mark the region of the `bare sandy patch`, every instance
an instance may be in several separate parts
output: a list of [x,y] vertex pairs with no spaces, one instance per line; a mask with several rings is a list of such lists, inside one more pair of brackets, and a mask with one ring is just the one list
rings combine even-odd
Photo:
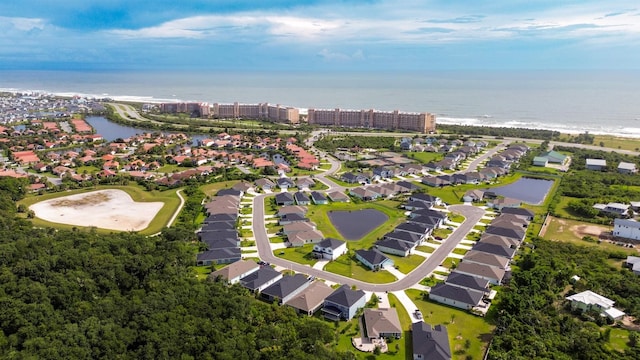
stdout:
[[136,202],[123,190],[100,190],[94,192],[79,194],[43,201],[30,206],[38,218],[51,222],[78,226],[95,227],[114,230],[127,231],[139,231],[146,228],[164,205],[162,202]]

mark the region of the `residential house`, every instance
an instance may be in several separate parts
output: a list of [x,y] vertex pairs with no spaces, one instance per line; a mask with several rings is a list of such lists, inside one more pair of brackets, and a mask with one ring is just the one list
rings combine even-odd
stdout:
[[399,339],[402,335],[402,329],[397,312],[395,308],[380,308],[376,309],[370,308],[365,308],[363,312],[363,323],[366,337],[371,341],[378,339],[392,338]]
[[479,189],[474,189],[466,191],[462,198],[464,202],[479,202],[483,200],[484,196],[484,191]]
[[314,281],[301,292],[286,302],[285,304],[294,308],[300,314],[312,315],[323,306],[325,298],[331,294],[334,290],[332,288],[322,281]]
[[285,177],[279,177],[276,182],[279,188],[283,190],[287,190],[288,188],[295,187],[295,185],[294,181],[289,178]]
[[375,250],[370,250],[360,249],[355,251],[355,256],[357,260],[370,269],[374,271],[380,270],[387,266],[393,266],[393,261],[389,258],[384,255],[380,252]]
[[307,222],[310,220],[309,219],[299,214],[295,213],[289,213],[291,214],[286,214],[281,217],[280,216],[279,223],[281,225],[285,225],[298,222]]
[[429,299],[441,303],[462,309],[469,310],[479,305],[484,297],[484,292],[462,287],[450,285],[445,283],[439,283],[432,287],[429,293]]
[[316,230],[316,225],[312,222],[294,222],[296,223],[291,223],[283,225],[282,235],[283,234],[288,236],[298,232],[307,231],[311,231]]
[[314,245],[313,252],[314,256],[321,259],[334,260],[347,252],[347,247],[345,242],[343,241],[331,238],[327,238]]
[[533,163],[532,161],[533,166],[546,167],[548,164],[548,158],[543,156],[537,156],[533,158]]
[[325,299],[322,310],[325,318],[336,321],[343,319],[344,320],[351,320],[359,309],[364,307],[366,303],[366,294],[361,290],[353,290],[347,285],[342,285],[327,297]]
[[408,256],[414,248],[417,245],[395,239],[384,239],[376,242],[375,247],[380,251],[389,254],[396,255],[404,257]]
[[272,284],[279,280],[283,277],[282,273],[275,270],[269,266],[264,266],[258,270],[240,279],[240,285],[255,293],[261,291]]
[[287,192],[280,192],[275,195],[275,201],[277,205],[293,205],[296,203],[292,194]]
[[506,207],[520,207],[521,205],[521,201],[517,199],[506,197],[500,197],[498,198],[492,199],[488,201],[486,203],[488,207],[498,210],[501,210]]
[[627,256],[625,263],[628,268],[632,270],[634,274],[639,275],[640,275],[640,257],[632,256]]
[[[466,253],[461,261],[464,262],[468,262],[490,266],[496,267],[502,269],[506,269],[509,264],[509,258],[497,255],[490,253],[477,250],[471,250]],[[500,247],[499,245],[495,245],[486,243],[482,243],[491,246],[495,246]]]
[[234,284],[239,283],[241,278],[245,277],[259,270],[260,266],[253,261],[249,260],[240,260],[233,263],[216,271],[212,272],[209,276],[210,279],[217,279],[218,277],[226,281],[230,285]]
[[589,290],[566,297],[566,300],[571,301],[571,307],[573,310],[590,311],[595,311],[614,320],[618,320],[624,316],[624,312],[614,308],[614,301]]
[[636,163],[620,162],[617,168],[617,172],[624,174],[633,174],[637,173]]
[[[516,249],[506,246],[497,245],[484,242],[478,242],[472,247],[472,251],[476,251],[494,255],[508,259],[512,259],[516,252]],[[487,257],[483,257],[483,261],[492,262],[492,265],[495,265],[494,262],[503,263],[503,260],[492,260]],[[480,257],[476,259],[480,262]],[[473,254],[476,255],[481,256],[475,253]]]
[[413,360],[450,360],[452,356],[447,330],[445,326],[441,325],[437,325],[433,327],[429,324],[420,321],[412,324],[411,330],[412,334]]
[[422,178],[421,182],[424,184],[428,186],[437,187],[442,187],[451,185],[451,181],[445,178],[446,177],[436,176],[438,177],[430,176],[426,176]]
[[223,249],[208,250],[201,253],[197,254],[197,266],[206,266],[214,264],[226,264],[241,260],[241,253],[240,248],[221,248]]
[[611,215],[615,216],[624,217],[628,217],[629,213],[630,205],[619,203],[612,203],[605,204],[594,204],[593,207],[601,212]]
[[228,189],[223,189],[219,190],[216,194],[216,196],[220,196],[229,195],[241,197],[243,196],[243,192],[242,191],[230,188]]
[[294,199],[296,203],[297,204],[303,206],[310,205],[311,201],[309,197],[303,192],[299,191],[294,194]]
[[487,280],[494,285],[500,285],[505,275],[505,270],[495,267],[468,262],[464,262],[459,263],[455,270],[460,273],[478,277]]
[[274,182],[267,178],[260,178],[255,181],[256,186],[260,188],[264,191],[272,191],[272,190],[276,185]]
[[335,191],[327,193],[327,197],[333,202],[348,202],[350,201],[348,196],[345,194],[341,192],[337,191]]
[[321,242],[324,238],[324,235],[318,230],[308,230],[306,231],[298,231],[288,235],[287,237],[289,245],[293,247],[300,247],[305,244],[309,244]]
[[607,165],[606,160],[602,159],[594,159],[588,158],[587,160],[586,158],[585,168],[588,170],[601,171],[605,171],[607,167]]
[[524,208],[518,208],[506,207],[501,210],[502,215],[503,214],[512,214],[520,217],[528,221],[532,221],[535,215],[536,214],[532,211]]
[[398,225],[394,230],[395,231],[403,231],[415,234],[423,237],[432,230],[432,227],[417,223],[413,222],[406,222]]
[[373,174],[373,178],[378,180],[392,178],[394,175],[394,170],[390,168],[382,167],[374,167],[372,170]]
[[278,209],[277,216],[281,217],[288,214],[298,214],[302,216],[305,216],[307,212],[307,208],[303,206],[293,205],[286,205]]
[[349,194],[352,196],[356,197],[364,201],[368,201],[377,199],[381,197],[382,196],[378,193],[373,191],[368,188],[362,187],[358,187],[349,190]]
[[407,190],[405,191],[407,192],[412,192],[416,191],[420,189],[420,187],[414,183],[409,181],[401,180],[403,181],[400,181],[396,182],[396,186],[397,185]]
[[445,283],[449,285],[461,287],[483,292],[483,293],[487,294],[490,292],[489,285],[489,281],[478,277],[465,274],[454,271],[452,271],[445,280]]
[[321,193],[317,191],[312,191],[311,194],[311,200],[314,204],[319,205],[324,204],[328,204],[328,200],[326,196]]
[[640,240],[640,222],[632,220],[622,219],[616,218],[614,221],[613,237],[614,236],[634,240]]
[[423,236],[407,232],[401,231],[391,231],[393,232],[386,233],[383,237],[384,240],[392,240],[390,239],[406,242],[413,246],[416,246],[421,244],[424,238]]
[[342,174],[341,179],[343,181],[354,184],[355,183],[369,183],[371,179],[364,174],[358,173],[360,174],[356,174],[349,172]]
[[304,177],[297,180],[296,185],[300,191],[309,191],[311,187],[315,186],[315,181],[312,179],[308,177]]
[[305,275],[299,273],[294,275],[288,275],[284,276],[276,282],[265,288],[261,292],[261,298],[271,302],[278,301],[278,304],[282,304],[292,299],[310,285],[309,278]]

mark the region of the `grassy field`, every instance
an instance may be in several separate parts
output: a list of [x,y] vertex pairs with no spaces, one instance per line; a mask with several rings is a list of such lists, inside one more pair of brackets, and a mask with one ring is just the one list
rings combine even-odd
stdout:
[[192,169],[192,167],[188,167],[180,166],[176,164],[166,164],[156,170],[156,172],[163,174],[167,173],[170,174],[175,172],[179,172],[184,171],[190,169]]
[[426,253],[431,253],[435,251],[435,248],[429,246],[424,245],[416,247],[416,250]]
[[[135,185],[123,186],[104,186],[101,185],[91,188],[72,190],[63,192],[51,193],[40,195],[31,195],[18,202],[17,205],[23,204],[28,207],[36,203],[46,200],[72,195],[86,193],[98,190],[116,189],[124,191],[136,202],[164,202],[163,206],[154,219],[152,220],[147,228],[139,232],[141,235],[151,235],[159,232],[166,226],[173,215],[180,205],[180,200],[176,193],[179,189],[172,189],[164,191],[146,191],[140,187]],[[77,228],[78,226],[55,223],[46,221],[38,218],[31,219],[34,226],[51,227],[65,229]],[[116,230],[106,229],[97,229],[98,232],[105,233],[117,232]]]
[[[421,291],[412,289],[408,289],[406,293],[423,314],[425,322],[433,325],[442,324],[446,326],[448,332],[453,358],[463,360],[468,356],[472,359],[482,359],[485,350],[492,336],[494,326],[488,323],[485,318],[479,317],[462,310],[456,308],[450,307],[424,300]],[[469,348],[465,349],[465,341],[469,339]]]
[[399,208],[400,202],[391,200],[383,200],[374,202],[352,203],[331,203],[329,206],[325,205],[309,205],[308,210],[307,217],[316,224],[318,229],[323,232],[324,236],[338,239],[345,240],[333,225],[330,220],[327,214],[330,211],[350,210],[375,209],[384,213],[390,218],[386,222],[375,229],[358,241],[347,241],[348,248],[354,250],[358,249],[369,248],[380,238],[386,233],[390,231],[405,220],[405,216]]
[[640,151],[640,143],[638,139],[630,138],[626,138],[604,135],[594,135],[594,144],[599,146],[602,142],[603,147],[628,150],[633,151]]
[[628,347],[627,343],[629,340],[629,330],[618,328],[611,328],[610,338],[608,346],[614,350],[621,351],[625,351]]
[[212,183],[200,186],[200,189],[205,195],[210,196],[214,196],[219,190],[223,189],[230,188],[234,185],[240,181],[237,180],[233,180],[231,181],[227,181]]
[[442,160],[445,156],[441,153],[429,152],[413,152],[408,154],[408,158],[416,160],[421,163],[429,163],[429,162]]
[[[605,231],[611,231],[610,227],[572,220],[565,219],[553,218],[548,225],[545,233],[543,237],[548,240],[568,242],[581,246],[592,247],[597,247],[609,251],[622,251],[632,255],[638,256],[638,252],[636,249],[623,247],[604,241],[600,243],[594,242],[588,242],[581,239],[587,234],[583,234],[584,227],[599,227]],[[598,236],[589,235],[596,238]]]
[[295,247],[280,249],[274,251],[274,255],[278,257],[302,264],[313,266],[317,261],[311,254],[313,248],[313,244],[306,244],[301,247]]
[[393,260],[394,264],[401,273],[407,274],[412,271],[421,264],[426,259],[423,257],[418,255],[412,254],[406,257],[396,256],[397,255],[386,254],[387,257]]
[[100,169],[94,166],[86,165],[88,166],[81,166],[76,168],[75,170],[77,174],[94,174],[99,172],[101,170]]
[[390,273],[386,271],[372,271],[363,265],[358,261],[354,259],[350,259],[348,255],[344,255],[334,261],[328,263],[324,268],[324,270],[358,280],[365,281],[371,283],[387,283],[396,281],[396,278]]

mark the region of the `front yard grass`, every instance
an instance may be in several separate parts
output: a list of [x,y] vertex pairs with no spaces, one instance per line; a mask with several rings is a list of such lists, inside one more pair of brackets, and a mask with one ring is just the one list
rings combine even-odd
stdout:
[[361,184],[357,183],[354,184],[345,182],[334,176],[327,176],[330,180],[341,186],[346,187],[348,188],[361,186]]
[[436,250],[434,249],[436,248],[428,246],[424,245],[423,245],[416,247],[416,250],[426,253],[432,253]]
[[397,255],[386,254],[387,257],[393,260],[395,266],[401,273],[407,274],[412,271],[421,264],[426,259],[423,257],[418,255],[412,254],[406,257],[396,256]]
[[274,250],[274,255],[278,257],[298,263],[312,266],[318,261],[312,255],[311,253],[313,249],[313,244],[306,244],[301,247],[293,247]]
[[466,249],[456,248],[452,251],[455,254],[461,255],[465,255],[469,250]]
[[347,277],[371,283],[378,283],[378,284],[394,282],[397,279],[392,274],[384,270],[376,271],[374,272],[367,268],[358,261],[354,259],[350,259],[347,255],[343,255],[336,260],[328,263],[324,268],[324,270]]
[[[473,315],[465,311],[451,307],[446,306],[425,300],[419,290],[410,289],[405,292],[413,302],[421,311],[424,317],[424,321],[433,325],[440,324],[444,324],[447,328],[453,359],[466,359],[468,355],[472,359],[482,359],[483,354],[491,339],[494,326],[489,323],[485,318]],[[466,340],[470,341],[469,349],[465,349],[464,344]]]

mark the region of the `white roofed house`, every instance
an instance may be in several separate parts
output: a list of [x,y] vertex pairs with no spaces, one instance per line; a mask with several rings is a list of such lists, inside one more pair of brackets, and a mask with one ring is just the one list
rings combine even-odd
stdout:
[[640,257],[632,256],[628,256],[625,262],[626,266],[632,270],[634,274],[639,275],[640,275]]
[[631,207],[630,205],[619,203],[609,203],[607,204],[594,204],[593,207],[598,210],[607,214],[623,217],[629,217],[629,210]]
[[636,163],[620,162],[617,168],[617,172],[624,174],[633,174],[637,173]]
[[586,158],[585,168],[588,170],[601,171],[605,171],[607,167],[607,165],[606,160],[602,159],[594,159],[588,158],[587,160]]
[[578,309],[582,311],[595,311],[613,320],[617,320],[623,317],[625,313],[613,307],[615,303],[614,301],[589,290],[587,290],[567,297],[565,298],[571,302],[571,306],[574,310]]
[[620,219],[616,218],[618,219],[614,219],[614,228],[612,233],[614,236],[634,240],[640,240],[640,222],[624,219]]

